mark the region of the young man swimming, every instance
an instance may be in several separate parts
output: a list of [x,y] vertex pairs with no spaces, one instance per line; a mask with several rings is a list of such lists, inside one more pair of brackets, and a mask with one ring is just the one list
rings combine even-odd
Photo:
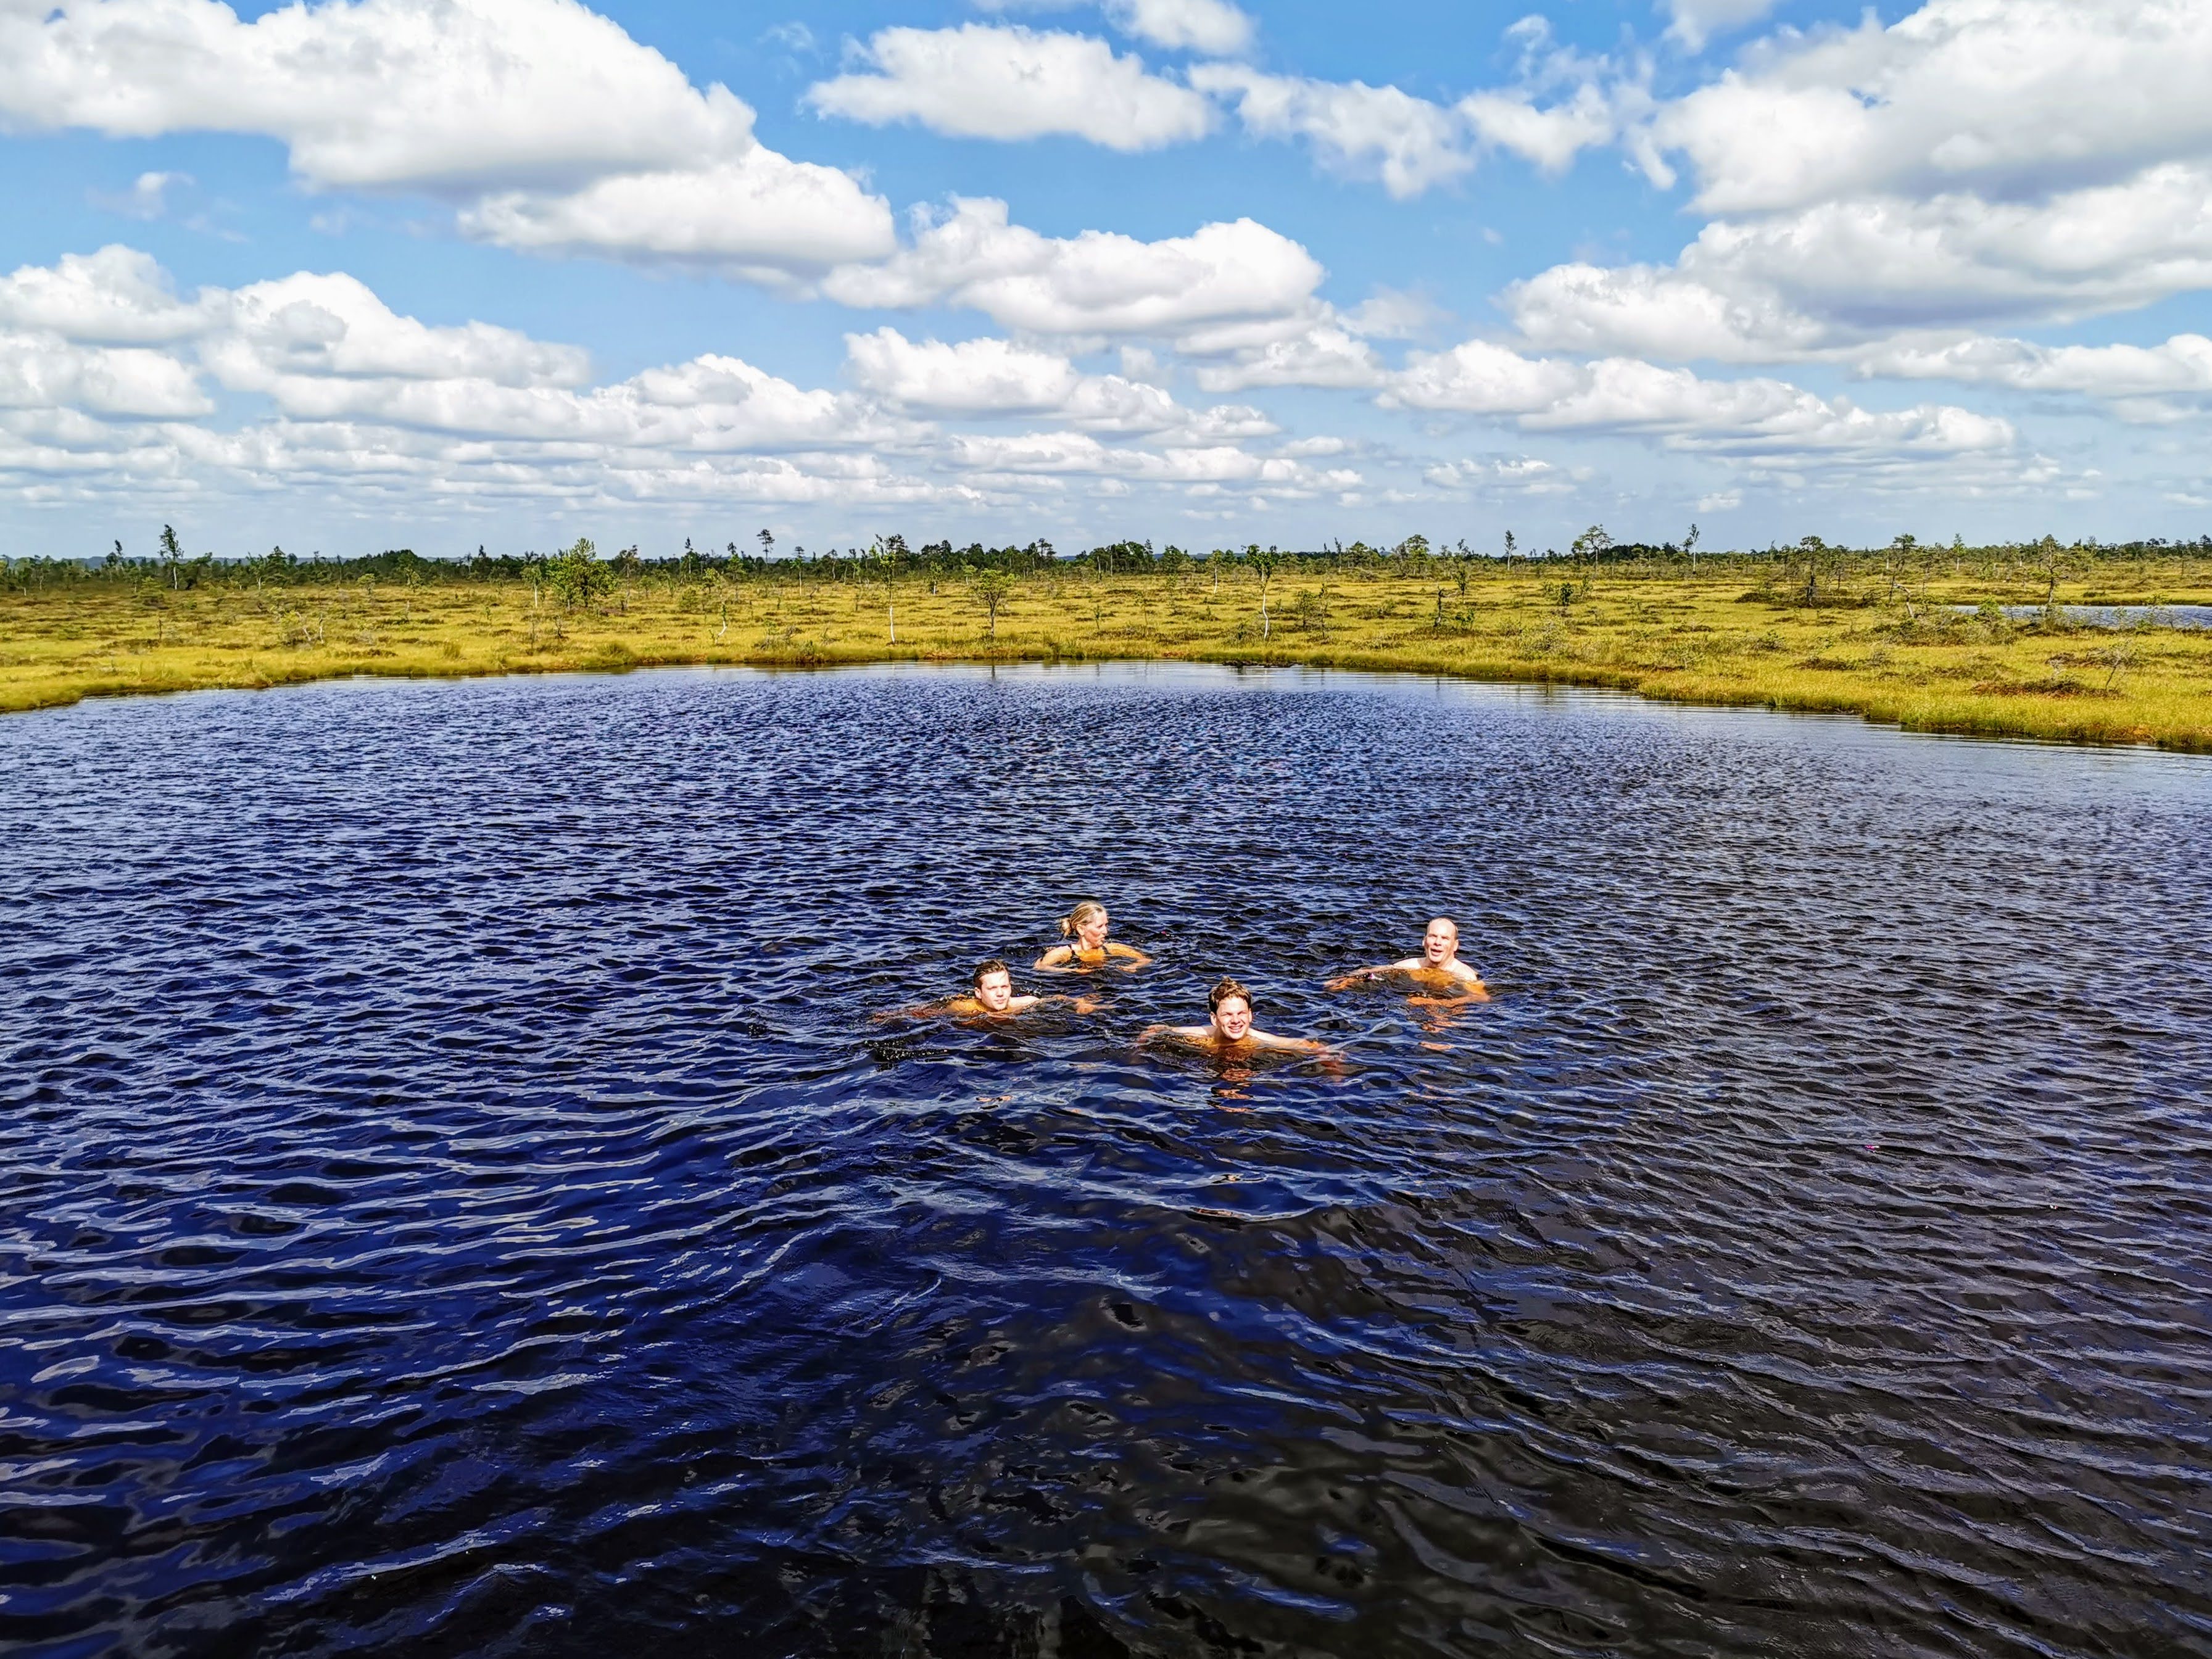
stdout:
[[1459,936],[1455,923],[1450,918],[1438,916],[1427,924],[1420,955],[1386,964],[1358,969],[1328,982],[1327,988],[1339,990],[1387,975],[1403,975],[1425,986],[1450,992],[1452,1001],[1488,1000],[1489,994],[1477,972],[1458,958]]
[[1002,960],[994,958],[980,963],[972,972],[969,992],[942,1001],[878,1017],[881,1018],[919,1018],[943,1014],[957,1018],[999,1019],[1010,1018],[1049,1003],[1068,1003],[1079,1014],[1094,1012],[1098,1004],[1089,999],[1014,994],[1010,967]]
[[1259,1030],[1253,1024],[1253,1009],[1249,992],[1234,978],[1223,978],[1209,992],[1210,1024],[1203,1026],[1153,1025],[1139,1035],[1139,1046],[1155,1041],[1174,1042],[1224,1057],[1244,1057],[1264,1050],[1325,1055],[1332,1052],[1326,1044],[1315,1040],[1285,1037]]
[[1152,958],[1133,947],[1107,941],[1110,919],[1104,905],[1088,899],[1078,904],[1060,923],[1060,933],[1071,942],[1048,948],[1032,966],[1038,971],[1062,973],[1086,971],[1096,967],[1114,964],[1131,972],[1149,963]]

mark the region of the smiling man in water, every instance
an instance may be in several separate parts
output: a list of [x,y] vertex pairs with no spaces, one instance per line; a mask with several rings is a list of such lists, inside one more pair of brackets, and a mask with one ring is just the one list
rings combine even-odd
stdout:
[[1210,1023],[1203,1026],[1154,1025],[1146,1029],[1137,1039],[1139,1045],[1156,1040],[1174,1042],[1224,1056],[1241,1057],[1265,1050],[1327,1055],[1328,1046],[1316,1040],[1284,1037],[1260,1030],[1253,1025],[1253,1009],[1249,992],[1234,978],[1223,978],[1209,993]]
[[1009,967],[1005,961],[994,958],[981,963],[971,973],[970,993],[937,1003],[885,1015],[882,1018],[915,1018],[946,1013],[957,1018],[999,1019],[1010,1018],[1048,1003],[1067,1003],[1079,1013],[1093,1012],[1098,1005],[1090,999],[1015,994]]
[[1489,994],[1478,973],[1458,958],[1459,933],[1455,923],[1449,917],[1437,917],[1427,924],[1420,955],[1386,964],[1358,969],[1328,982],[1328,989],[1344,989],[1369,980],[1391,974],[1403,975],[1425,986],[1451,992],[1453,1001],[1486,1001]]

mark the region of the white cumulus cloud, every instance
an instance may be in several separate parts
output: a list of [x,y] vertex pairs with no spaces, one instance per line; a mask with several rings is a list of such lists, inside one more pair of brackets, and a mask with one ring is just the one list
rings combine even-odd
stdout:
[[1557,46],[1544,20],[1532,15],[1506,30],[1522,53],[1511,83],[1474,92],[1448,107],[1389,85],[1378,87],[1267,73],[1241,63],[1200,64],[1188,71],[1191,86],[1231,104],[1246,132],[1258,138],[1306,141],[1323,167],[1347,176],[1377,179],[1393,198],[1409,198],[1471,171],[1484,149],[1507,151],[1552,174],[1564,172],[1584,149],[1625,141],[1650,171],[1662,171],[1645,128],[1652,107],[1649,64],[1639,59],[1625,64]]
[[1003,201],[961,198],[942,216],[918,211],[913,244],[887,261],[835,270],[823,284],[830,297],[853,307],[896,308],[948,305],[979,310],[1007,329],[1042,335],[1188,336],[1204,329],[1247,324],[1282,330],[1312,313],[1323,270],[1300,245],[1249,219],[1202,226],[1189,236],[1149,241],[1096,230],[1060,240],[1011,223]]
[[1664,0],[1664,6],[1671,19],[1667,33],[1692,52],[1700,51],[1712,36],[1756,22],[1772,9],[1776,0]]
[[[1008,340],[912,341],[890,327],[848,337],[852,390],[803,387],[728,354],[712,352],[598,384],[583,350],[480,321],[435,325],[395,312],[369,287],[344,272],[310,272],[179,300],[166,272],[140,252],[112,247],[0,278],[0,479],[23,500],[127,495],[157,483],[166,493],[320,489],[355,501],[448,500],[471,511],[501,500],[890,505],[951,501],[981,509],[1065,471],[1099,486],[1304,492],[1320,477],[1289,458],[1255,456],[1244,446],[1279,432],[1263,411],[1235,404],[1190,410],[1161,386],[1115,374],[1084,374],[1065,354]],[[1059,433],[974,442],[946,434],[929,417],[1046,416]],[[234,400],[217,427],[210,382]]]
[[[1239,54],[1250,44],[1255,31],[1252,18],[1228,0],[1103,0],[1103,14],[1117,30],[1172,51],[1191,51],[1218,56]],[[974,0],[979,9],[1003,13],[1066,10],[1077,8],[1082,0]]]
[[1741,223],[1722,221],[1707,227],[1682,263],[1686,272],[1719,283],[1765,284],[1801,308],[1854,325],[1879,328],[2006,315],[2073,316],[2139,304],[2212,284],[2212,166],[2172,161],[2119,180],[2028,200],[1991,200],[1966,192],[1945,192],[1923,199],[1884,197],[1853,198]]
[[1903,379],[1940,379],[1962,383],[1998,386],[2023,392],[2075,393],[2121,404],[2123,413],[2146,418],[2165,418],[2202,408],[2212,396],[2212,337],[2184,332],[2159,343],[2049,346],[2015,338],[1973,337],[1933,345],[1893,344],[1869,350],[1856,365],[1867,375]]
[[1425,481],[1441,489],[1536,496],[1573,493],[1583,476],[1536,458],[1521,457],[1442,461],[1425,468],[1423,474]]
[[0,408],[41,410],[70,409],[97,414],[133,417],[185,416],[208,413],[213,407],[190,367],[164,352],[145,348],[89,346],[66,340],[57,335],[0,330]]
[[888,325],[871,333],[847,335],[848,374],[865,391],[906,411],[951,416],[1049,416],[1086,431],[1151,434],[1165,445],[1185,447],[1271,435],[1279,429],[1258,410],[1227,404],[1195,411],[1182,407],[1164,386],[1119,374],[1083,374],[1066,356],[988,337],[952,343],[931,339],[915,342]]
[[2170,161],[2114,184],[2087,187],[2041,200],[1991,202],[1971,194],[1852,198],[1778,215],[1711,222],[1672,266],[1557,266],[1509,286],[1502,297],[1507,311],[1530,342],[1544,348],[1744,362],[1778,362],[1908,331],[2009,319],[2065,319],[2132,307],[2212,286],[2212,166]]
[[1468,95],[1457,105],[1458,112],[1485,143],[1522,157],[1544,173],[1555,175],[1565,172],[1583,151],[1612,142],[1622,129],[1622,116],[1615,99],[1595,82],[1584,83],[1565,99],[1545,105],[1523,92],[1486,92]]
[[791,160],[756,144],[734,160],[694,168],[605,177],[570,193],[509,191],[490,195],[459,216],[464,234],[506,246],[538,252],[583,254],[724,270],[773,285],[782,285],[820,267],[888,255],[896,246],[889,206],[836,169]]
[[91,254],[65,254],[52,266],[23,265],[0,281],[0,324],[52,333],[76,343],[145,344],[172,342],[192,337],[207,326],[207,305],[179,300],[166,272],[151,256],[121,245],[109,245]]
[[963,466],[990,472],[1092,475],[1137,482],[1205,488],[1227,485],[1264,488],[1273,493],[1297,496],[1355,485],[1361,476],[1351,469],[1317,469],[1291,455],[1260,456],[1231,444],[1213,444],[1158,450],[1111,447],[1082,432],[1050,432],[1007,435],[971,434],[955,438],[949,446]]
[[1508,286],[1501,297],[1504,307],[1528,341],[1540,348],[1597,354],[1624,354],[1674,360],[1705,358],[1735,362],[1775,362],[1808,353],[1826,345],[1830,332],[1820,322],[1796,311],[1770,289],[1753,285],[1738,293],[1702,282],[1678,269],[1644,265],[1605,268],[1578,262],[1553,267]]
[[1304,138],[1325,166],[1346,174],[1378,178],[1391,196],[1406,199],[1466,172],[1475,164],[1464,129],[1453,112],[1391,86],[1371,87],[1357,81],[1341,83],[1273,75],[1239,64],[1203,64],[1189,71],[1192,87],[1231,101],[1246,131],[1256,137],[1278,139]]
[[1698,178],[1698,205],[1714,211],[1775,210],[1866,192],[1971,191],[2001,198],[2113,181],[2159,160],[2212,149],[2212,9],[2197,0],[1933,0],[1886,27],[1869,15],[1856,28],[1779,37],[1749,63],[1670,105],[1656,120],[1657,143],[1686,156]]
[[56,5],[11,3],[0,10],[0,108],[16,126],[88,128],[117,137],[198,131],[265,135],[287,144],[296,173],[316,186],[471,185],[560,180],[675,165],[750,139],[750,111],[722,87],[696,91],[672,62],[574,0],[342,0],[280,7],[247,23],[219,0],[64,0]]
[[1651,64],[1639,54],[1623,63],[1605,56],[1591,56],[1557,44],[1546,19],[1532,14],[1509,26],[1504,35],[1519,47],[1519,63],[1512,83],[1470,94],[1459,101],[1455,111],[1485,146],[1515,155],[1550,175],[1563,173],[1584,149],[1622,141],[1648,175],[1662,178],[1666,171],[1647,132],[1648,118],[1655,106],[1650,90]]
[[1415,354],[1382,395],[1386,405],[1507,417],[1529,430],[1595,430],[1651,435],[1674,447],[1742,455],[1870,453],[1928,459],[2008,447],[2015,436],[2008,422],[1954,406],[1922,405],[1901,411],[1869,412],[1842,398],[1825,399],[1785,382],[1765,378],[1718,380],[1634,359],[1605,358],[1586,362],[1528,356],[1493,343],[1474,339],[1444,353]]
[[1383,365],[1370,344],[1335,319],[1322,319],[1294,334],[1259,343],[1236,351],[1230,361],[1200,365],[1196,374],[1200,385],[1209,392],[1222,392],[1265,386],[1304,386],[1362,390],[1380,386],[1386,378]]
[[413,189],[459,203],[469,233],[526,249],[712,261],[743,269],[810,272],[842,260],[886,253],[894,244],[889,207],[837,170],[789,161],[757,143],[752,109],[720,84],[696,89],[674,64],[575,0],[335,0],[286,5],[246,22],[218,0],[69,0],[52,5],[0,4],[0,120],[21,129],[86,128],[120,138],[199,131],[260,135],[286,145],[294,173],[313,188]]
[[878,125],[910,121],[945,135],[1012,141],[1064,133],[1123,152],[1148,149],[1203,137],[1213,125],[1213,106],[1189,88],[1148,72],[1138,57],[1116,55],[1107,43],[1093,37],[1009,26],[972,23],[946,29],[890,28],[876,33],[859,53],[863,68],[810,87],[805,101],[823,112]]
[[985,338],[950,344],[934,339],[915,343],[887,325],[872,333],[847,335],[848,365],[854,380],[865,389],[908,408],[958,414],[1043,413],[1062,408],[1084,378],[1066,357],[999,339]]
[[520,331],[479,322],[440,328],[392,313],[368,287],[349,275],[303,273],[251,285],[210,301],[204,358],[228,386],[265,390],[286,375],[350,379],[480,380],[507,386],[576,386],[589,380],[589,356],[578,347],[538,341]]
[[1255,31],[1251,17],[1226,0],[1107,0],[1106,13],[1120,29],[1171,50],[1188,50],[1217,55],[1240,53],[1250,44]]
[[163,217],[168,210],[167,192],[173,188],[191,186],[195,181],[190,174],[174,171],[149,171],[140,173],[127,191],[115,193],[91,191],[88,198],[94,205],[136,219],[152,221]]

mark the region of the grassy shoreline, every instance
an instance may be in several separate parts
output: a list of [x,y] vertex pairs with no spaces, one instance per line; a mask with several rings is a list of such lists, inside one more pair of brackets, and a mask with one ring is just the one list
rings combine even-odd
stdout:
[[[140,580],[0,595],[0,711],[59,707],[88,697],[276,686],[362,675],[436,678],[681,665],[814,666],[875,662],[1178,660],[1415,672],[1486,681],[1591,686],[1678,702],[1850,714],[1911,730],[2212,752],[2212,632],[2155,627],[2120,631],[2071,625],[2056,616],[2010,622],[1986,607],[2043,602],[2048,584],[1968,579],[1832,586],[1817,604],[1761,566],[1733,562],[1704,573],[1635,576],[1489,566],[1437,574],[1290,568],[1266,586],[1247,568],[1115,577],[1071,568],[1011,579],[911,576],[855,581],[646,578],[573,608],[526,580],[214,586],[177,590]],[[2182,567],[2061,585],[2059,604],[2205,603]]]

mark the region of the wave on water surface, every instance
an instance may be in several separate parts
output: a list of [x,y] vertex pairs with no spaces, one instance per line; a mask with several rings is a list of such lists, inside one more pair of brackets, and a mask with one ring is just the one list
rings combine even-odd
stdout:
[[[749,674],[347,686],[88,706],[0,721],[0,1639],[33,1654],[632,1653],[657,1640],[769,1655],[2175,1654],[2212,1652],[2212,1273],[2204,1267],[2212,1091],[2212,764],[2191,758],[1909,738],[1852,723],[1357,676],[1153,668]],[[1152,1022],[1198,1023],[1220,974],[1251,985],[1263,1027],[1327,1040],[1342,1059],[1235,1067],[1132,1046]],[[1443,1010],[1326,979],[1411,951],[1434,913],[1451,914],[1495,1000]],[[1028,970],[1071,902],[1096,895],[1153,966],[1073,982]],[[1003,1026],[875,1016],[959,992],[975,960],[1005,955],[1021,988],[1095,997]]]

